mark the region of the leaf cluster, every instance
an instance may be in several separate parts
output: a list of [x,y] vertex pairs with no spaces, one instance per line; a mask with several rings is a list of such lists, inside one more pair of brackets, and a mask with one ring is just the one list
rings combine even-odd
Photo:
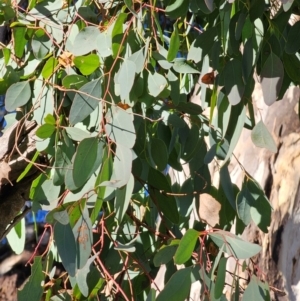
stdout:
[[[244,128],[252,131],[251,137],[255,145],[276,152],[276,145],[262,120],[256,124],[251,96],[254,89],[254,73],[259,76],[265,101],[268,106],[281,98],[291,83],[299,85],[299,22],[291,26],[288,21],[297,2],[289,1],[290,8],[285,4],[273,16],[264,1],[183,0],[139,1],[64,1],[60,0],[40,1],[32,0],[25,8],[6,1],[0,6],[0,20],[11,27],[12,41],[0,51],[0,93],[6,94],[5,106],[9,113],[21,108],[22,113],[15,117],[36,121],[39,126],[36,132],[36,149],[47,156],[49,165],[32,183],[30,195],[34,212],[40,209],[49,210],[46,221],[51,235],[47,251],[42,257],[35,257],[30,280],[18,294],[19,300],[40,300],[44,293],[45,300],[176,300],[186,300],[193,282],[200,281],[203,300],[226,300],[223,290],[225,283],[227,257],[233,257],[239,267],[241,259],[247,259],[257,254],[261,249],[228,232],[235,223],[237,235],[252,221],[265,233],[270,222],[272,208],[260,185],[245,171],[243,186],[239,188],[231,182],[228,165]],[[245,291],[239,286],[239,274],[233,275],[232,300],[266,300],[270,299],[268,285],[258,279],[245,261],[243,267],[252,279]],[[199,207],[199,196],[204,193],[208,194],[220,204],[219,223],[209,231],[206,223],[193,219],[192,209]],[[166,266],[164,288],[160,292],[154,280],[162,264]],[[209,167],[212,161],[219,165],[220,182],[213,186]],[[54,261],[61,261],[67,273],[67,278],[55,276]],[[211,82],[200,80],[209,72]],[[13,245],[19,241],[15,238],[9,242]],[[198,100],[191,103],[191,95]],[[19,232],[19,239],[26,234]]]

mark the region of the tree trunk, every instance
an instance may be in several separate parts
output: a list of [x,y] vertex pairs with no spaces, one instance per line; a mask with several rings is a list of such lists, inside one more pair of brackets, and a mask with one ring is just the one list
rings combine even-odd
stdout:
[[[243,235],[246,240],[258,243],[262,246],[262,251],[256,260],[266,280],[272,288],[272,300],[289,301],[300,300],[300,229],[300,191],[299,187],[300,171],[300,125],[298,113],[298,105],[300,93],[299,88],[292,87],[288,90],[283,99],[269,107],[264,104],[261,90],[258,83],[253,96],[253,102],[256,107],[256,121],[262,119],[272,134],[278,147],[277,153],[273,154],[266,150],[255,147],[251,140],[250,131],[245,130],[234,153],[245,168],[262,186],[273,208],[271,223],[268,234],[263,233],[253,224],[247,227]],[[231,168],[231,178],[240,188],[243,178],[243,172],[236,160],[232,159]],[[279,290],[285,291],[287,294],[282,294]]]

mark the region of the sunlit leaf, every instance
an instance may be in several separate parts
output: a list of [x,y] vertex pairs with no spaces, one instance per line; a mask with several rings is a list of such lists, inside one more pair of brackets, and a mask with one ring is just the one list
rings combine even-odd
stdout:
[[121,100],[123,100],[127,99],[132,88],[134,82],[135,76],[136,67],[135,63],[129,60],[124,60],[124,61],[118,73],[117,79],[116,81],[120,86],[120,94]]
[[177,264],[183,264],[191,258],[192,253],[194,250],[197,240],[199,236],[199,232],[193,229],[188,229],[180,241],[179,245],[174,257],[174,262]]
[[154,74],[149,73],[148,78],[148,87],[150,95],[154,96],[155,97],[159,95],[164,89],[167,85],[167,81],[165,77],[160,74],[155,72]]
[[224,244],[224,252],[225,252],[231,256],[233,256],[238,259],[246,259],[251,257],[255,255],[259,252],[260,252],[261,248],[259,245],[250,243],[245,241],[231,233],[221,230],[220,230],[213,233],[209,233],[211,238],[215,243],[218,247],[222,247]]
[[251,137],[252,141],[256,146],[261,148],[265,148],[275,153],[277,152],[277,147],[275,142],[272,136],[265,125],[262,121],[259,121],[255,126],[252,131],[251,133]]
[[117,106],[109,109],[106,117],[106,127],[105,125],[107,135],[110,139],[118,144],[121,144],[127,147],[132,148],[136,140],[136,136],[134,127],[133,122],[133,117],[132,113],[128,110],[126,111],[121,108]]
[[92,73],[99,67],[100,63],[98,55],[94,54],[90,54],[86,56],[79,56],[75,57],[73,61],[75,65],[80,71],[83,75],[88,75]]
[[48,79],[53,75],[57,65],[58,65],[58,60],[56,58],[52,57],[50,57],[47,61],[43,68],[42,72],[42,76],[46,79]]
[[6,110],[10,112],[15,110],[19,107],[23,106],[27,103],[31,96],[31,90],[29,82],[25,81],[23,82],[19,82],[11,85],[7,91],[6,95],[5,104]]
[[40,139],[45,139],[51,137],[55,130],[56,129],[54,125],[46,123],[39,127],[37,131],[36,132],[37,137],[42,138]]
[[87,83],[81,87],[79,91],[77,92],[71,107],[70,116],[69,116],[71,124],[75,124],[83,120],[93,112],[99,104],[101,96],[101,83],[100,79],[98,79]]
[[92,26],[88,26],[90,27],[83,28],[78,34],[75,39],[74,44],[73,51],[72,51],[75,56],[79,56],[84,55],[88,53],[97,48],[97,38],[100,34],[100,30],[96,27]]
[[176,57],[178,53],[180,45],[180,41],[177,24],[175,23],[173,27],[173,30],[170,41],[170,45],[167,57],[167,59],[169,62],[174,60]]

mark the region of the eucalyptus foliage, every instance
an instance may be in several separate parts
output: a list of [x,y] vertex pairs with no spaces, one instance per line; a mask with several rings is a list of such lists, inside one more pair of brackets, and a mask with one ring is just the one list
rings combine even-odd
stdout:
[[[280,99],[291,84],[299,84],[299,22],[291,26],[288,21],[299,1],[287,1],[276,11],[266,1],[183,0],[139,1],[79,0],[29,1],[28,6],[14,1],[3,0],[0,5],[0,21],[11,28],[12,42],[1,49],[0,94],[6,94],[5,105],[8,112],[18,111],[17,119],[35,120],[38,125],[36,136],[37,153],[47,157],[48,167],[32,182],[30,194],[34,212],[40,209],[49,210],[46,221],[52,231],[47,251],[40,257],[35,257],[30,279],[18,295],[19,300],[58,300],[166,300],[179,301],[188,298],[192,283],[200,281],[202,300],[227,300],[223,292],[228,256],[234,258],[238,265],[260,252],[260,246],[244,241],[238,236],[249,223],[254,222],[262,231],[267,232],[272,208],[260,185],[246,172],[242,187],[232,184],[228,166],[243,128],[250,130],[253,144],[276,152],[276,146],[262,119],[255,124],[252,97],[256,76],[261,83],[265,102],[268,106]],[[239,275],[234,275],[230,290],[233,300],[269,300],[269,288],[251,269],[250,261],[245,261],[242,268],[249,273],[250,281],[246,291],[239,286]],[[219,224],[213,229],[192,215],[193,208],[199,208],[199,194],[208,193],[221,204]],[[218,161],[220,180],[219,185],[213,186],[208,164]],[[154,280],[162,265],[166,267],[163,289],[159,290]],[[68,276],[54,277],[56,262],[61,262]],[[191,102],[191,95],[197,95],[198,103]],[[228,231],[235,225],[236,235]]]

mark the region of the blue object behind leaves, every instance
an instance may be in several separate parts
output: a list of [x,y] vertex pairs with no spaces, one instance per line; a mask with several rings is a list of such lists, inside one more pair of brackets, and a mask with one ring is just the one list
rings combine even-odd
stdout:
[[2,131],[5,127],[6,126],[6,122],[4,116],[6,115],[5,102],[5,95],[0,95],[0,138],[2,135]]

